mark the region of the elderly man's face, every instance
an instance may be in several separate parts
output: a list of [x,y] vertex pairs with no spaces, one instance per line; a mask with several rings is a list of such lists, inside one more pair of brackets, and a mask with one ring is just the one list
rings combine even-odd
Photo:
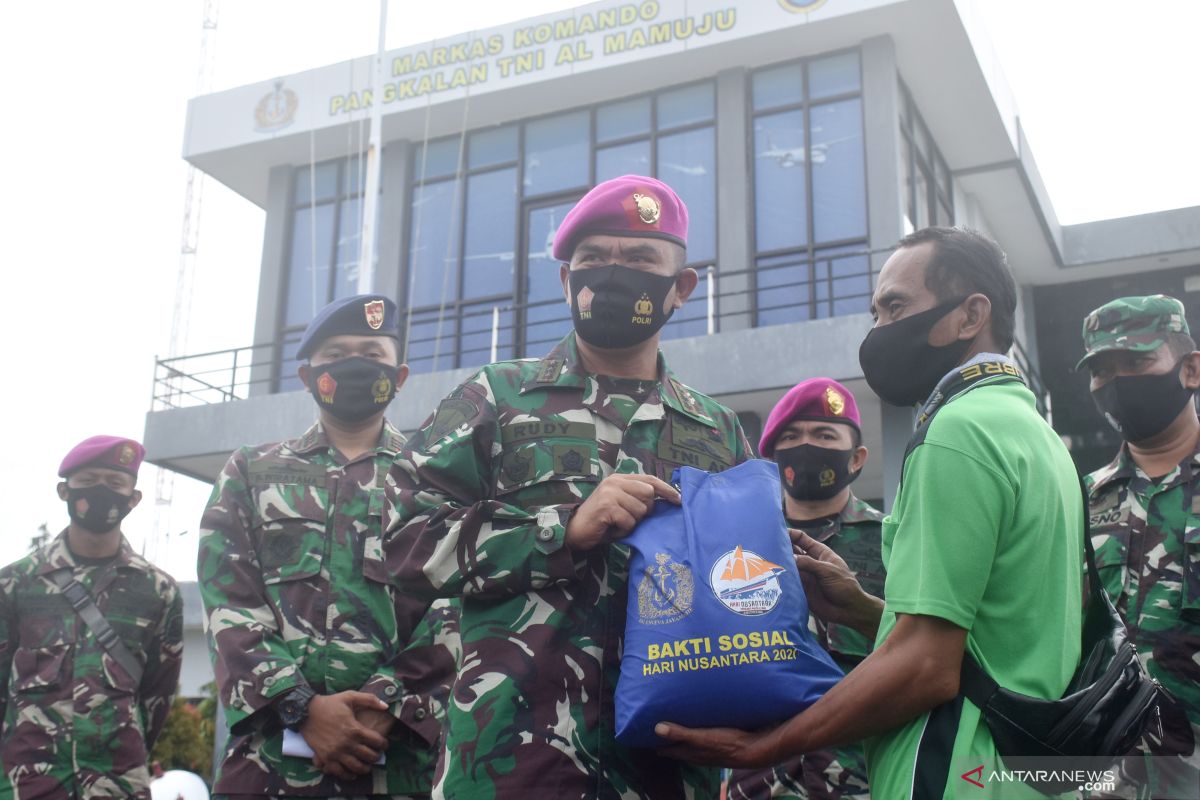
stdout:
[[[928,263],[933,257],[935,245],[931,242],[924,242],[915,246],[901,248],[895,251],[884,265],[878,276],[870,308],[876,327],[882,327],[936,307],[939,303],[938,297],[925,285],[925,276]],[[955,340],[954,322],[949,315],[940,319],[930,332],[927,343],[937,346],[947,345]]]

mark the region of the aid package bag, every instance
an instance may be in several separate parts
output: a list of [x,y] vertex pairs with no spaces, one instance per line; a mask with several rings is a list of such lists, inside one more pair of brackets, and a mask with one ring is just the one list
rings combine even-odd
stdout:
[[781,507],[781,487],[775,462],[753,459],[719,474],[686,467],[677,468],[672,479],[682,495],[681,507],[660,500],[625,542],[631,549],[627,620],[620,676],[616,691],[616,734],[619,741],[631,747],[659,747],[667,743],[652,732],[656,722],[671,721],[691,727],[731,727],[753,729],[787,719],[815,702],[842,677],[842,672],[808,632],[808,606],[795,565]]

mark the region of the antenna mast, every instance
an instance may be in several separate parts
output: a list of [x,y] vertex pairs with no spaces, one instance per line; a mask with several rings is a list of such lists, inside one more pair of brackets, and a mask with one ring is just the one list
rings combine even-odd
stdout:
[[[191,164],[187,167],[179,260],[168,353],[168,357],[179,356],[186,350],[196,258],[198,249],[204,182],[204,174]],[[204,0],[198,68],[193,96],[203,95],[211,91],[212,71],[214,56],[213,40],[218,26],[218,0]],[[174,471],[159,467],[157,471],[155,493],[155,519],[150,560],[156,560],[160,544],[168,542],[170,535],[170,508],[173,495]],[[172,378],[168,395],[173,402],[179,396],[179,383]]]

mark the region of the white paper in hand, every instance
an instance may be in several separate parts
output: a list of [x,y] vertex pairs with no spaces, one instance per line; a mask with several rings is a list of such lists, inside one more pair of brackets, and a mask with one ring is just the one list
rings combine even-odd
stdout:
[[[304,758],[311,760],[315,754],[303,736],[299,732],[284,728],[281,754],[288,756]],[[383,765],[386,761],[385,753],[381,753],[379,758],[374,764]]]

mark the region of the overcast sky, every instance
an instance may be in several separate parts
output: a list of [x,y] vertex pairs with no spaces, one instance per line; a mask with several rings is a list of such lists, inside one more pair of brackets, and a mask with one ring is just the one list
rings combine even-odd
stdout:
[[[187,168],[180,157],[187,99],[196,92],[203,0],[130,0],[118,4],[76,1],[9,3],[0,35],[0,78],[3,95],[2,205],[9,290],[4,293],[0,329],[17,353],[0,367],[0,384],[9,428],[4,474],[10,516],[0,548],[0,564],[22,556],[41,522],[56,534],[66,523],[65,509],[54,493],[57,467],[67,449],[90,434],[111,433],[140,439],[151,396],[154,357],[169,352]],[[1178,0],[1134,4],[1124,0],[982,0],[981,4],[1056,213],[1063,224],[1200,204],[1200,104],[1196,104],[1195,34],[1200,28],[1200,3]],[[212,89],[233,87],[373,52],[379,5],[371,0],[225,0],[213,36]],[[190,326],[182,354],[251,344],[264,213],[212,181],[206,183]],[[393,48],[462,32],[464,20],[483,28],[576,5],[558,0],[449,0],[437,4],[392,0],[387,45]],[[180,579],[193,580],[197,525],[208,487],[177,477],[159,545],[146,553]],[[139,486],[147,496],[123,527],[138,550],[155,531],[156,468],[143,467]]]

